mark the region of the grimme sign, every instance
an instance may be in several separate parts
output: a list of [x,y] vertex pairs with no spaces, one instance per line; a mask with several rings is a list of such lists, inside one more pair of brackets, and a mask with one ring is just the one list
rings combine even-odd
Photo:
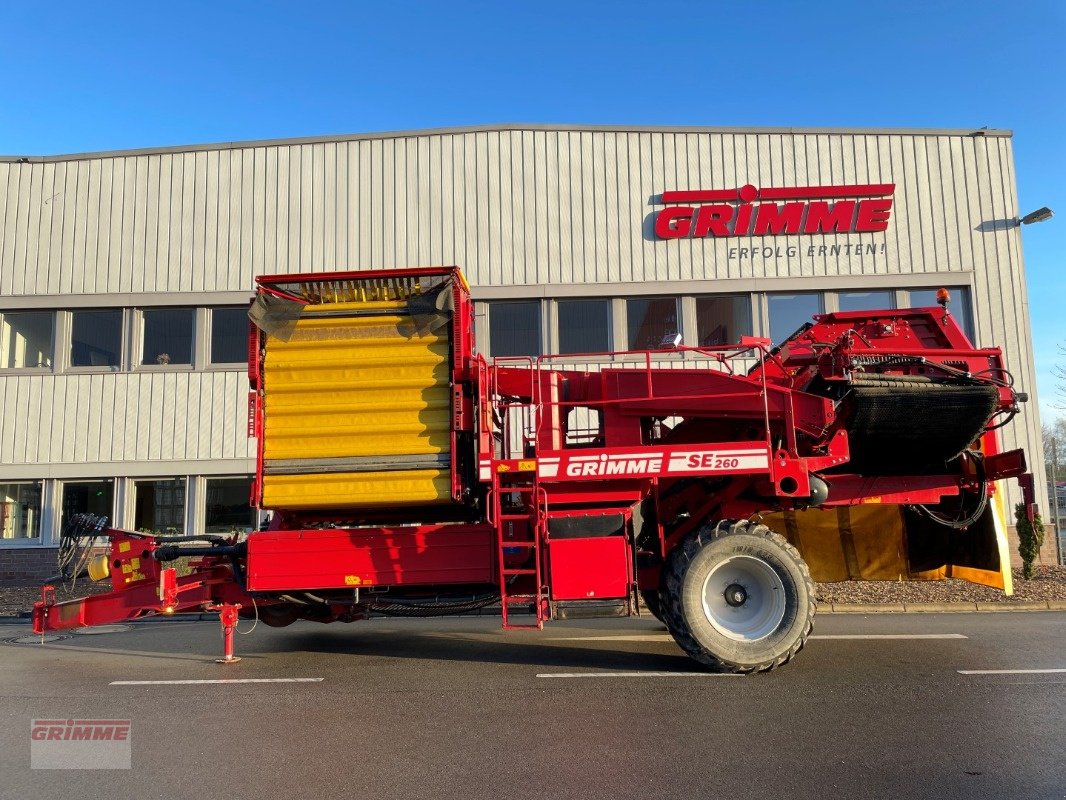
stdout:
[[737,189],[664,191],[660,202],[669,206],[658,213],[655,219],[655,234],[662,239],[842,233],[863,233],[886,231],[893,203],[894,184],[761,188],[748,184]]

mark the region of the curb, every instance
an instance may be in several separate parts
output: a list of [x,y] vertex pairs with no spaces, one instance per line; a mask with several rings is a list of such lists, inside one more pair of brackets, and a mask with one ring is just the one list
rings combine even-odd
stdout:
[[885,613],[992,613],[1049,611],[1066,611],[1066,601],[1059,600],[1041,601],[981,602],[909,603],[824,603],[819,605],[818,613],[862,614]]

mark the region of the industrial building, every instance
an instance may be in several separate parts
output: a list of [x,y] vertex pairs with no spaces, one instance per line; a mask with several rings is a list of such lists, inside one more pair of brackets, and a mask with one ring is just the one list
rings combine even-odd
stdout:
[[950,309],[979,346],[1001,346],[1018,385],[1030,392],[1030,404],[1003,430],[1003,446],[1027,448],[1042,508],[1047,502],[1010,131],[650,128],[506,125],[51,156],[0,156],[0,580],[48,575],[64,517],[79,510],[105,514],[120,528],[185,532],[242,530],[258,523],[247,501],[255,451],[248,430],[246,309],[256,275],[443,264],[462,266],[478,306],[479,348],[488,355],[528,355],[654,348],[668,341],[718,345],[751,334],[779,341],[819,311],[933,305],[938,287],[951,290]]

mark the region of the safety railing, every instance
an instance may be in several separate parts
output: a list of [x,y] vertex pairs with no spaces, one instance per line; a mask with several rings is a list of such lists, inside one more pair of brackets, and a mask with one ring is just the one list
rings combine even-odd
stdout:
[[[691,402],[700,395],[655,393],[654,371],[664,369],[709,369],[733,376],[746,375],[752,368],[765,360],[777,360],[766,340],[729,345],[677,347],[659,350],[636,350],[543,355],[536,357],[493,357],[492,367],[521,367],[529,370],[528,392],[524,380],[522,398],[501,394],[497,370],[493,368],[490,396],[501,438],[500,458],[526,458],[537,448],[544,419],[565,419],[566,448],[592,448],[603,445],[599,440],[603,433],[599,418],[610,405],[637,402],[643,400]],[[615,399],[579,400],[544,397],[542,376],[554,370],[597,372],[605,369],[633,369],[644,373],[644,393]],[[765,371],[761,369],[751,387],[733,392],[716,392],[709,396],[720,400],[731,397],[756,399],[762,409],[764,438],[768,447],[772,447],[768,383]],[[795,431],[790,410],[785,413],[786,434],[790,446],[795,447]],[[659,425],[666,429],[681,417],[660,419]]]

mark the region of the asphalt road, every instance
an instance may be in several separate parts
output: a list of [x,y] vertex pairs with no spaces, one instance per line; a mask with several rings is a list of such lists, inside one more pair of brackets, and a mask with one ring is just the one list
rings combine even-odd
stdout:
[[[816,636],[954,635],[950,638],[817,638],[793,663],[771,674],[749,677],[700,675],[655,622],[648,619],[553,623],[542,632],[501,632],[495,620],[376,621],[325,626],[309,623],[237,637],[239,665],[215,665],[221,644],[217,623],[145,622],[121,631],[72,637],[42,645],[0,644],[0,795],[4,798],[376,798],[760,798],[1066,798],[1066,672],[961,674],[960,670],[1066,669],[1066,612],[995,614],[821,616]],[[126,771],[30,770],[31,718],[131,718],[133,769]],[[322,678],[315,682],[113,685],[112,681],[209,680],[219,679]],[[27,626],[5,626],[0,637],[26,636]]]

